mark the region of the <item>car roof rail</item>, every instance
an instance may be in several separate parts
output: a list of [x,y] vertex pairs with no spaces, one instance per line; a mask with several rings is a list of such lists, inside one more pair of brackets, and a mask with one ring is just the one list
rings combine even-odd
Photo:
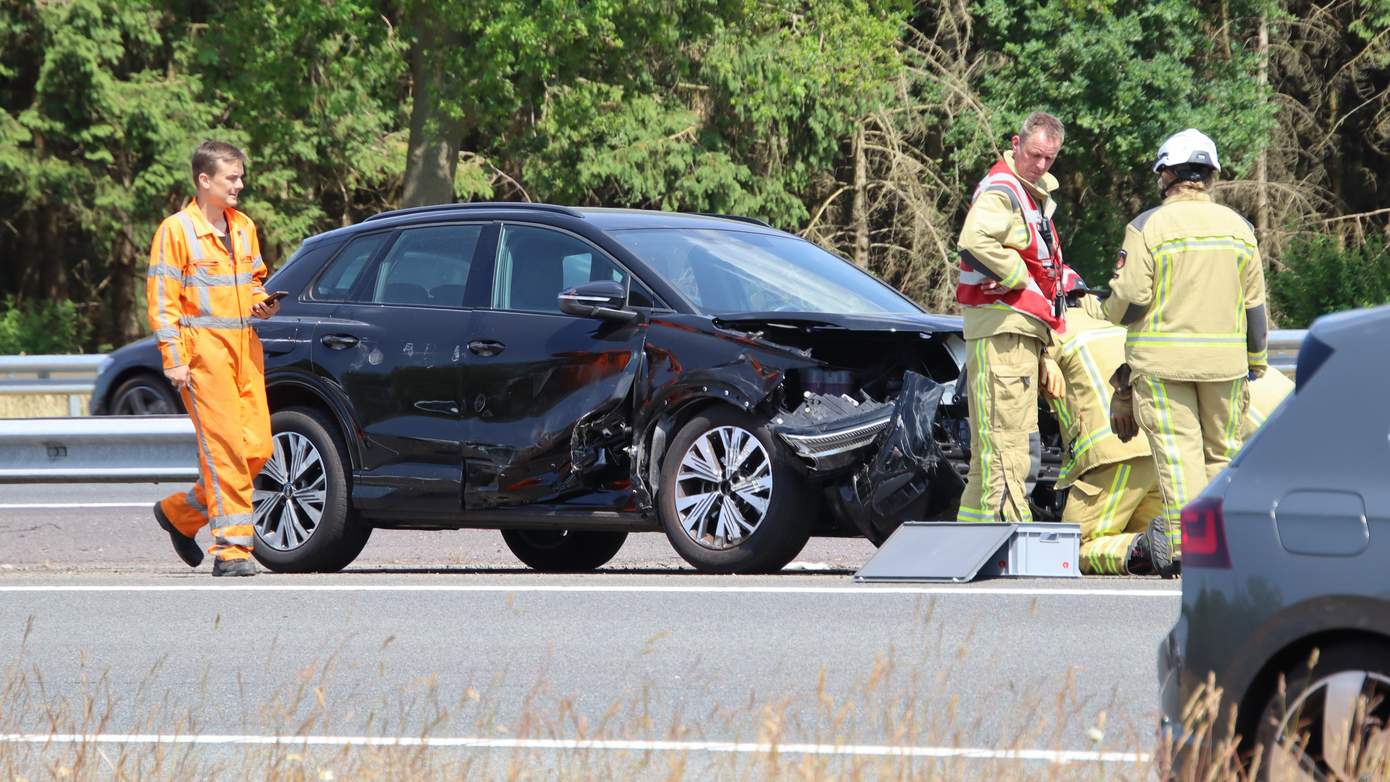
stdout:
[[710,212],[698,212],[697,214],[704,216],[726,219],[757,225],[769,228],[775,228],[771,224],[761,219],[753,217],[741,215]]
[[366,222],[405,215],[424,214],[434,212],[481,209],[527,209],[552,212],[582,218],[584,213],[570,207],[556,205],[525,202],[461,202],[457,203],[436,204],[393,210],[369,216],[361,222]]

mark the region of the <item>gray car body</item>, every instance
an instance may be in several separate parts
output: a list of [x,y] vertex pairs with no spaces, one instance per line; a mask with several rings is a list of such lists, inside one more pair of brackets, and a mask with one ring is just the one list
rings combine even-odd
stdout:
[[1313,650],[1334,641],[1372,644],[1390,642],[1390,405],[1386,405],[1386,344],[1390,334],[1390,307],[1330,315],[1314,323],[1300,353],[1297,389],[1201,496],[1221,498],[1230,568],[1191,567],[1184,561],[1181,616],[1159,649],[1158,665],[1165,727],[1175,726],[1190,695],[1213,673],[1227,706],[1241,706],[1238,729],[1248,738],[1282,671],[1306,661]]

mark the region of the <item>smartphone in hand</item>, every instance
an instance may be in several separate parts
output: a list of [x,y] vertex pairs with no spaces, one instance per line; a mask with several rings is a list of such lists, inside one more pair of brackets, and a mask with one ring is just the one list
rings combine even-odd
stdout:
[[289,291],[279,290],[269,292],[269,293],[265,303],[269,303],[277,301],[287,296]]

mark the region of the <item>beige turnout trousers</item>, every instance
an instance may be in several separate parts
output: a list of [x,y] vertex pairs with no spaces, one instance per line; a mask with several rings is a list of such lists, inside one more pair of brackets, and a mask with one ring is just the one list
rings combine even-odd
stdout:
[[1174,556],[1179,557],[1181,552],[1180,517],[1182,507],[1200,494],[1210,480],[1226,466],[1241,446],[1241,427],[1249,401],[1249,393],[1246,379],[1206,382],[1174,381],[1136,374],[1133,378],[1135,417],[1150,441],[1158,473],[1164,514],[1168,522]]
[[970,467],[957,518],[961,522],[1032,522],[1025,484],[1031,465],[1029,438],[1037,429],[1038,367],[1042,342],[1035,338],[1014,333],[1003,333],[967,341],[967,370],[971,448]]
[[1061,522],[1080,524],[1082,536],[1080,555],[1081,572],[1088,575],[1127,575],[1127,556],[1136,536],[1144,532],[1150,520],[1165,511],[1153,457],[1146,454],[1123,461],[1097,467],[1073,480]]

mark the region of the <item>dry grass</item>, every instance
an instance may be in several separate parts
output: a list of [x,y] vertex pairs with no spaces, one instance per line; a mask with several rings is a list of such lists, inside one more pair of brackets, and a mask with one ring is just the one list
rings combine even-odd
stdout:
[[[156,734],[189,737],[227,732],[229,722],[262,737],[281,737],[279,744],[103,743],[88,739],[44,743],[0,741],[0,780],[425,780],[429,779],[768,780],[1153,780],[1167,773],[1172,748],[1156,747],[1151,724],[1107,725],[1108,704],[1082,698],[1071,674],[1056,693],[998,692],[971,695],[998,700],[1003,734],[1012,737],[991,749],[1045,748],[1154,753],[1155,760],[1058,764],[1010,759],[843,756],[785,751],[793,743],[841,746],[880,742],[899,747],[967,747],[980,719],[964,715],[958,689],[961,662],[971,653],[971,637],[948,641],[927,604],[912,650],[890,650],[848,687],[829,684],[835,673],[823,671],[811,694],[720,705],[707,713],[685,714],[663,708],[680,694],[649,680],[635,697],[594,708],[573,695],[553,693],[542,674],[519,698],[504,672],[447,691],[431,676],[400,687],[384,661],[332,657],[294,672],[269,702],[253,705],[244,685],[229,687],[203,679],[175,692],[167,689],[166,658],[155,662],[136,686],[116,687],[110,674],[83,673],[77,682],[49,682],[43,671],[45,662],[24,648],[7,666],[0,684],[0,734],[91,737],[106,734]],[[1194,759],[1175,776],[1183,782],[1254,779],[1238,761],[1237,736],[1212,730],[1221,698],[1210,686],[1194,696],[1184,713],[1199,745]],[[436,746],[458,736],[523,741],[740,741],[767,745],[751,754],[697,750],[542,748],[527,745],[485,749]],[[417,746],[314,746],[314,736],[403,737]],[[1366,751],[1366,780],[1390,779],[1386,756]],[[919,655],[930,657],[931,669],[903,664]],[[1090,738],[1090,747],[1076,747],[1077,726]],[[695,663],[691,679],[705,675]]]
[[[24,394],[22,395],[0,395],[0,419],[12,418],[68,417],[69,413],[69,394]],[[80,405],[81,414],[85,415],[88,409],[89,395],[77,395]]]

